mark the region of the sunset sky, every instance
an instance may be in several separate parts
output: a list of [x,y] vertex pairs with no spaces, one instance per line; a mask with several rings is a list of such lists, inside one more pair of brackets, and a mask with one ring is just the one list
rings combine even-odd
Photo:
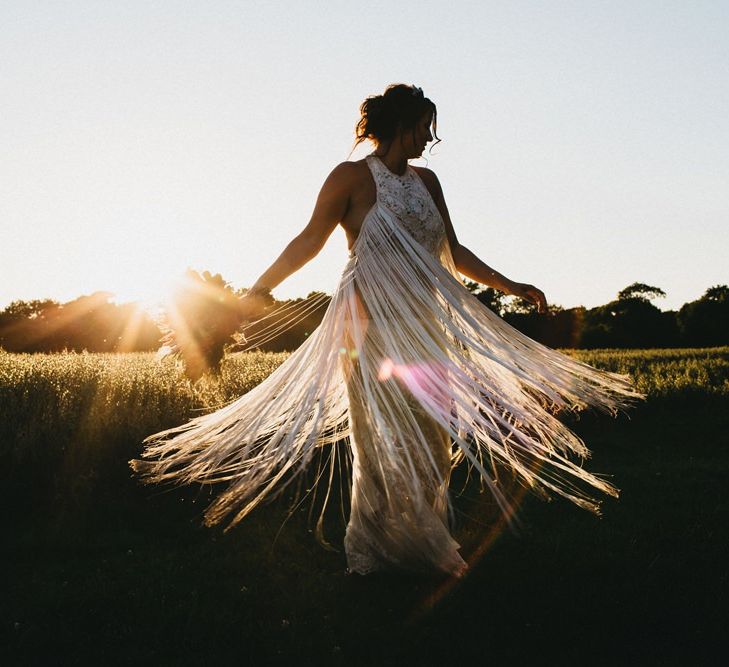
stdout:
[[[661,309],[678,308],[729,276],[729,2],[349,2],[105,2],[40,3],[17,0],[0,3],[0,226],[0,309],[15,299],[53,298],[62,302],[100,289],[116,293],[116,301],[159,298],[186,267],[220,273],[236,287],[250,286],[306,224],[325,176],[341,161],[361,158],[373,149],[363,145],[349,157],[360,101],[394,82],[415,83],[437,104],[441,139],[426,163],[440,179],[459,240],[491,266],[512,279],[538,285],[551,303],[567,306],[604,304],[634,280],[658,286],[669,296],[655,302]],[[279,299],[333,290],[347,257],[345,236],[339,228],[316,259],[273,291]]]

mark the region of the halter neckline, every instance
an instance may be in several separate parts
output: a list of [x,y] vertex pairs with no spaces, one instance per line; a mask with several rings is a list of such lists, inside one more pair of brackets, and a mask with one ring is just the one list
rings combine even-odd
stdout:
[[388,173],[397,178],[402,179],[408,176],[411,169],[410,165],[406,161],[406,171],[402,174],[398,174],[389,169],[382,159],[377,155],[373,152],[368,155],[377,159],[377,160]]

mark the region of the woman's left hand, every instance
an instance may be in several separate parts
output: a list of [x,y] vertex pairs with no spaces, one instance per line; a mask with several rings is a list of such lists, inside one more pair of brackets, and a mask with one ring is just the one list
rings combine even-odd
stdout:
[[533,285],[524,283],[515,283],[510,293],[536,305],[538,313],[548,313],[548,306],[546,298],[543,292]]

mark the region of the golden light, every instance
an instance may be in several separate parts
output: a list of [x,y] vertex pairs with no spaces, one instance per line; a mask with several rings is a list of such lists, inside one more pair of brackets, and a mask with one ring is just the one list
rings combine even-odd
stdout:
[[[133,351],[137,348],[139,336],[146,319],[151,318],[159,327],[164,323],[172,326],[175,331],[178,345],[185,349],[187,357],[191,358],[190,363],[195,359],[202,361],[203,355],[192,329],[196,323],[188,321],[182,311],[191,299],[200,298],[218,300],[219,295],[212,285],[203,284],[185,272],[165,281],[155,281],[155,285],[140,285],[135,288],[129,288],[110,293],[110,300],[119,305],[129,305],[133,307],[121,333],[116,351],[121,352]],[[162,355],[169,350],[169,346],[161,345],[157,352]]]
[[125,303],[135,303],[140,310],[145,312],[154,319],[158,318],[173,300],[175,294],[187,279],[184,275],[156,280],[154,284],[142,283],[126,286],[112,291],[113,296],[111,300],[118,305]]

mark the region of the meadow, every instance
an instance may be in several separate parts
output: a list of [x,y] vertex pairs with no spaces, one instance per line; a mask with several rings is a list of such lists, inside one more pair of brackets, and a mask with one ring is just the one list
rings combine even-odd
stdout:
[[284,353],[239,353],[224,359],[221,376],[191,383],[171,360],[156,361],[153,353],[12,354],[0,350],[0,491],[6,518],[0,627],[0,660],[4,664],[431,664],[489,664],[533,660],[548,664],[717,664],[728,648],[725,630],[729,570],[727,486],[729,456],[729,347],[698,349],[613,350],[562,350],[592,365],[631,375],[649,400],[614,418],[589,411],[564,418],[594,453],[584,466],[607,477],[622,491],[619,500],[606,498],[600,518],[559,499],[546,503],[527,495],[520,506],[521,527],[515,533],[504,527],[488,497],[456,470],[458,524],[455,535],[472,570],[463,581],[384,574],[363,577],[347,574],[341,544],[345,522],[335,514],[327,519],[326,536],[338,551],[325,550],[313,539],[310,502],[295,505],[288,494],[257,510],[232,531],[202,526],[202,513],[218,491],[216,487],[150,487],[133,480],[127,461],[139,455],[144,437],[227,402],[256,386],[288,356]]

